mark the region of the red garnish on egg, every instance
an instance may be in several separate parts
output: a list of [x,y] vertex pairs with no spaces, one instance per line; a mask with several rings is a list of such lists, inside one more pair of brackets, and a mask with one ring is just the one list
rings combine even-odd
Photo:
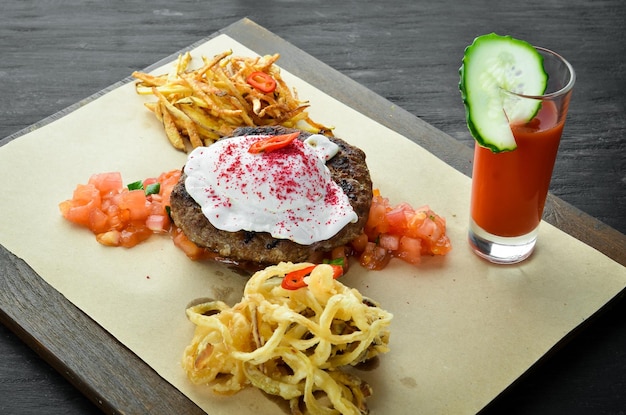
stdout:
[[272,136],[257,141],[253,143],[250,147],[248,151],[251,153],[255,154],[274,151],[285,147],[292,143],[299,135],[299,132],[294,132],[294,133]]

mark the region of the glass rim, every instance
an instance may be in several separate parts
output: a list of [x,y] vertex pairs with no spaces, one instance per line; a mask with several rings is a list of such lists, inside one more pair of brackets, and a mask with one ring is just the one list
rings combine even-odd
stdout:
[[556,91],[545,94],[539,95],[529,95],[517,93],[505,89],[501,89],[506,93],[522,98],[541,100],[557,98],[558,97],[565,95],[571,91],[575,83],[576,79],[576,74],[572,65],[563,57],[559,54],[549,49],[542,47],[536,46],[532,46],[536,49],[545,53],[552,55],[564,63],[568,70],[570,74],[570,78],[566,85]]

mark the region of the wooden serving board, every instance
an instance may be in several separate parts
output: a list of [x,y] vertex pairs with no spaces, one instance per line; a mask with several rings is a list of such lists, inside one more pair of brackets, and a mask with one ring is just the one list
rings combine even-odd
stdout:
[[[0,246],[0,319],[104,411],[108,413],[144,413],[152,411],[183,414],[204,412],[176,388],[166,381],[141,359],[47,283],[25,262]],[[357,111],[413,141],[462,173],[469,175],[472,156],[471,150],[450,137],[337,72],[247,19],[243,19],[208,38],[200,41],[199,45],[220,34],[225,34],[260,54],[281,53],[280,66]],[[549,222],[608,256],[623,266],[626,265],[626,237],[554,197],[549,197],[545,218]],[[41,122],[32,128],[3,140],[3,144],[59,119],[85,104],[122,85],[132,81],[128,78],[97,95]],[[173,55],[147,69],[156,68],[172,60]]]

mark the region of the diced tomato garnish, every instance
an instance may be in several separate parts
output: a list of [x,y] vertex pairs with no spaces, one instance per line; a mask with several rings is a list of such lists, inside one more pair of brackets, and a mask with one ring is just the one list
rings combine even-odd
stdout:
[[408,225],[408,218],[413,214],[413,210],[407,205],[400,205],[384,213],[386,214],[384,219],[388,222],[388,232],[392,234],[399,235],[403,234],[406,230]]
[[145,220],[150,212],[146,196],[144,190],[138,189],[140,190],[122,191],[118,196],[117,203],[121,210],[129,210],[130,221]]
[[100,209],[96,208],[90,211],[89,222],[88,228],[97,234],[100,233],[105,232],[110,229],[109,222],[107,214]]
[[111,230],[106,232],[102,233],[96,235],[96,240],[103,245],[108,246],[114,246],[112,247],[120,246],[121,232],[117,230]]
[[194,261],[199,260],[207,259],[216,257],[215,255],[206,249],[200,247],[194,243],[184,234],[180,228],[175,226],[171,228],[171,232],[174,244],[184,252],[187,257]]
[[72,199],[61,203],[59,206],[61,212],[66,219],[76,224],[88,227],[90,219],[90,212],[95,209],[99,209],[101,205],[101,198],[99,190],[93,185],[89,184],[85,185],[78,185],[74,191]]
[[173,170],[168,172],[162,173],[157,179],[159,183],[161,183],[160,191],[161,201],[164,206],[169,206],[170,202],[170,195],[174,187],[179,180],[182,174],[182,170]]
[[106,211],[109,221],[110,229],[115,230],[122,230],[130,220],[130,215],[128,211],[122,209],[116,204],[111,204],[107,207]]
[[415,209],[407,203],[401,203],[393,207],[387,198],[382,197],[378,189],[374,189],[374,193],[368,219],[364,229],[364,233],[355,239],[350,244],[359,256],[361,264],[368,269],[381,269],[389,262],[390,257],[396,257],[412,264],[418,264],[421,260],[421,255],[444,255],[451,250],[451,245],[446,233],[445,219],[439,216],[426,205]]
[[382,247],[391,252],[398,250],[400,245],[400,236],[388,233],[384,234],[381,234],[378,239],[378,244]]
[[115,193],[119,191],[123,186],[122,178],[121,173],[117,172],[111,172],[107,173],[101,173],[92,175],[87,183],[94,186],[99,190],[101,195],[104,196],[111,193]]
[[143,221],[132,221],[121,231],[120,246],[127,248],[130,248],[148,239],[153,233],[145,224]]
[[[86,227],[94,233],[98,242],[107,246],[120,246],[129,248],[138,244],[149,238],[153,233],[165,233],[169,231],[171,226],[171,221],[166,210],[171,192],[181,175],[181,170],[173,170],[162,174],[155,178],[150,178],[143,180],[144,189],[130,190],[123,184],[121,174],[117,172],[95,174],[90,177],[87,184],[79,184],[74,191],[72,199],[61,202],[59,208],[64,218],[79,225]],[[160,185],[158,193],[147,196],[145,190],[147,186],[157,183]]]
[[160,183],[157,178],[148,178],[143,180],[143,187],[145,188],[150,185],[157,183]]
[[73,198],[74,206],[82,206],[87,205],[100,206],[101,200],[100,192],[98,188],[92,184],[85,185],[78,185],[73,193]]
[[389,251],[373,242],[368,242],[366,246],[365,251],[360,255],[359,260],[360,264],[364,267],[371,270],[380,270],[384,268],[389,262],[392,256]]
[[386,208],[387,204],[384,198],[378,196],[374,196],[370,209],[369,215],[364,230],[367,235],[376,237],[379,234],[387,232],[389,224],[386,218]]
[[162,233],[167,232],[170,228],[171,223],[168,216],[164,214],[161,215],[157,214],[152,214],[147,217],[146,222],[146,226],[153,232],[158,233]]
[[422,241],[419,239],[406,236],[402,236],[399,241],[399,246],[395,256],[409,263],[413,264],[417,264],[421,262]]
[[368,242],[368,236],[366,233],[362,233],[362,234],[350,242],[351,245],[354,250],[359,253],[365,251],[366,246]]

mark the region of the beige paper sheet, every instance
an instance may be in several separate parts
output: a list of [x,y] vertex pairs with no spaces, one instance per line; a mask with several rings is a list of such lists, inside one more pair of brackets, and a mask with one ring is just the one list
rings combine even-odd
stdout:
[[[454,250],[444,258],[426,258],[418,268],[396,261],[384,272],[368,272],[355,265],[343,281],[378,301],[394,314],[389,354],[383,355],[377,368],[360,374],[375,388],[369,403],[373,414],[406,413],[408,407],[421,413],[476,413],[517,378],[556,343],[626,286],[626,268],[546,223],[542,223],[537,250],[531,259],[518,266],[492,266],[473,256],[466,243],[470,180],[409,140],[354,111],[284,71],[284,78],[311,102],[312,118],[336,126],[336,134],[366,151],[374,184],[394,203],[405,201],[417,206],[426,203],[446,218]],[[276,413],[276,404],[251,388],[234,397],[219,397],[187,381],[178,362],[194,330],[184,315],[186,304],[198,297],[215,297],[233,304],[240,298],[245,279],[216,264],[190,262],[166,237],[157,237],[131,250],[101,247],[88,231],[72,226],[61,218],[56,204],[70,197],[76,184],[85,183],[93,172],[121,171],[127,183],[184,165],[185,155],[173,150],[164,138],[161,126],[141,104],[146,98],[136,95],[132,84],[124,85],[58,120],[0,147],[0,172],[4,188],[0,200],[0,243],[29,264],[40,276],[111,333],[192,400],[212,414],[253,413]],[[194,56],[211,56],[231,47],[236,54],[255,54],[224,34],[193,50]]]

